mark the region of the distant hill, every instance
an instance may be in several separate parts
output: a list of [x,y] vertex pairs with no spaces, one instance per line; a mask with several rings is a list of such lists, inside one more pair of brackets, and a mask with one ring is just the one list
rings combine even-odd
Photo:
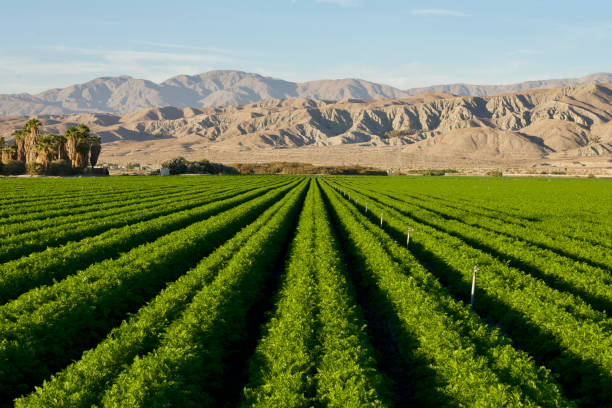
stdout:
[[[423,157],[473,158],[479,160],[507,160],[554,157],[612,156],[612,85],[590,84],[586,85],[534,90],[494,96],[455,96],[443,93],[428,93],[410,97],[365,100],[353,98],[336,101],[304,98],[290,99],[273,99],[236,106],[221,106],[197,108],[163,107],[148,108],[125,114],[91,113],[39,116],[45,132],[60,133],[76,123],[86,123],[94,133],[101,135],[104,146],[102,160],[112,152],[113,157],[143,157],[154,162],[163,160],[177,154],[203,157],[210,147],[230,152],[255,152],[263,150],[312,147],[328,148],[353,145],[375,150],[380,146],[398,146],[402,153]],[[27,117],[0,117],[0,134],[10,139],[11,131],[24,124]],[[199,85],[206,89],[232,85],[213,82],[204,86],[199,82],[190,84],[200,94]],[[174,79],[179,83],[189,83],[187,76]],[[340,162],[354,158],[339,155],[335,160]]]
[[612,83],[612,74],[603,73],[590,75],[582,78],[533,81],[510,85],[482,85],[454,84],[404,90],[359,79],[322,80],[297,83],[246,72],[228,70],[207,72],[199,75],[180,75],[159,83],[127,76],[97,78],[86,83],[50,90],[34,95],[24,93],[20,94],[0,95],[0,116],[19,115],[52,115],[94,112],[125,114],[145,108],[168,106],[201,108],[210,106],[241,105],[272,99],[306,98],[316,100],[368,99],[403,98],[425,92],[439,92],[465,96],[482,96],[562,86],[575,86],[592,83]]
[[308,98],[326,100],[335,100],[349,98],[362,98],[366,99],[403,97],[409,95],[395,88],[357,79],[324,80],[301,83],[296,83],[250,73],[235,71],[211,71],[198,75],[180,75],[169,79],[159,84],[147,80],[133,78],[129,76],[111,77],[101,77],[85,83],[46,91],[35,95],[25,94],[0,95],[0,115],[64,114],[90,112],[127,113],[144,108],[165,106],[186,107],[198,107],[245,104],[270,99]]
[[475,85],[462,83],[415,88],[404,91],[410,95],[429,92],[442,92],[449,93],[460,96],[479,96],[496,95],[545,88],[552,88],[570,86],[576,86],[595,83],[612,83],[612,73],[598,73],[579,78],[554,79],[530,81],[506,85]]

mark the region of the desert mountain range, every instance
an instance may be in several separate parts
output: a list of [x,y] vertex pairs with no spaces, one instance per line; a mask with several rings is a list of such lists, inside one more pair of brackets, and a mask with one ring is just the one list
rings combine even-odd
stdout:
[[92,112],[126,114],[145,108],[166,106],[183,107],[203,107],[225,105],[242,105],[272,99],[284,99],[303,98],[321,100],[406,98],[421,93],[440,92],[463,96],[483,96],[565,86],[575,86],[593,83],[612,83],[612,74],[604,73],[590,75],[583,78],[533,81],[509,85],[483,85],[455,84],[403,90],[358,79],[323,80],[297,83],[239,71],[212,71],[197,75],[179,75],[159,83],[127,76],[97,78],[88,82],[59,89],[52,89],[35,95],[21,94],[0,95],[0,116],[17,115],[53,115]]
[[[532,90],[492,96],[457,96],[446,93],[428,93],[405,97],[370,99],[349,98],[337,101],[302,98],[275,99],[239,105],[196,108],[167,107],[142,109],[128,114],[90,113],[39,115],[44,131],[58,133],[77,123],[85,123],[97,134],[101,135],[104,145],[101,160],[139,160],[160,161],[177,154],[199,158],[210,157],[208,150],[230,152],[241,157],[252,158],[261,151],[300,150],[317,147],[331,151],[337,146],[353,146],[373,151],[391,147],[398,157],[445,158],[507,161],[512,160],[586,157],[591,156],[612,157],[612,84],[589,84],[585,85]],[[25,121],[25,116],[0,117],[0,134],[7,136]]]

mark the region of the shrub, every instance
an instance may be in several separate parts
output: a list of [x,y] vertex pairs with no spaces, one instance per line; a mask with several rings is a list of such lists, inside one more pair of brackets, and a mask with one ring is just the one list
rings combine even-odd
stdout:
[[72,174],[74,172],[71,166],[71,163],[66,160],[60,160],[55,160],[50,163],[48,171],[48,174],[58,176],[66,176]]
[[241,174],[318,174],[341,175],[387,175],[386,171],[370,167],[354,166],[315,166],[309,163],[289,162],[269,162],[267,163],[236,163],[231,165],[230,169],[237,170]]
[[162,168],[167,168],[170,170],[170,174],[240,174],[235,168],[218,163],[209,162],[208,160],[203,160],[195,162],[191,162],[182,157],[178,157],[169,160],[162,163]]
[[25,168],[24,163],[21,162],[16,160],[8,160],[10,161],[4,163],[2,169],[2,173],[5,175],[15,175],[24,174],[25,172]]
[[419,133],[425,130],[413,129],[405,129],[403,130],[393,130],[385,132],[384,136],[382,137],[387,138],[393,138],[398,137],[411,136]]
[[444,174],[445,174],[443,170],[425,170],[421,172],[422,177],[423,176],[444,176]]
[[43,175],[45,172],[44,168],[41,164],[37,163],[27,163],[26,166],[26,173],[30,175]]
[[501,177],[503,176],[503,172],[500,170],[491,170],[486,173],[487,176],[496,177]]
[[140,163],[128,163],[125,167],[126,170],[140,169],[141,167]]
[[182,157],[177,157],[166,161],[162,163],[162,168],[168,168],[171,174],[175,175],[178,174],[184,174],[187,170],[187,160]]

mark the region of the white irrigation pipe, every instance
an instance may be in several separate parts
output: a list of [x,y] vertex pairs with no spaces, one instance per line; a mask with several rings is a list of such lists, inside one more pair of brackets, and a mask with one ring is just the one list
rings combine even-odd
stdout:
[[473,308],[475,291],[476,279],[476,274],[480,269],[476,266],[474,266],[473,269],[473,275],[471,291],[471,295],[470,308]]

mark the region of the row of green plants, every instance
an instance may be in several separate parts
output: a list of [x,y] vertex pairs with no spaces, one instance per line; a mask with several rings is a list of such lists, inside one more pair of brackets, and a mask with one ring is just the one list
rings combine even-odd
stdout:
[[[360,183],[360,187],[369,189],[385,194],[393,199],[409,203],[433,212],[446,219],[454,219],[480,228],[484,228],[496,233],[500,233],[526,243],[566,254],[570,257],[592,261],[612,269],[612,253],[602,250],[590,242],[567,235],[562,232],[562,224],[568,224],[566,219],[558,219],[555,223],[552,231],[541,228],[541,223],[527,220],[518,220],[495,211],[476,209],[468,202],[455,202],[451,204],[443,200],[403,192],[400,186],[382,182],[375,185],[371,184]],[[572,228],[577,223],[583,223],[579,218],[576,223],[572,223]]]
[[[91,264],[117,255],[138,245],[146,243],[170,233],[254,199],[279,186],[273,185],[245,192],[234,191],[224,194],[212,194],[210,203],[202,206],[199,200],[188,205],[191,209],[175,212],[170,208],[166,215],[158,215],[157,217],[122,227],[115,227],[97,235],[92,235],[79,241],[70,242],[62,246],[54,247],[0,265],[0,304],[10,300],[31,289],[62,279]],[[281,188],[286,188],[287,183],[282,183]],[[100,223],[104,227],[104,220]]]
[[265,327],[264,333],[251,360],[249,382],[244,391],[245,396],[242,406],[281,407],[327,406],[332,407],[369,407],[387,405],[381,398],[385,395],[383,376],[377,372],[372,348],[365,332],[363,319],[355,305],[355,294],[349,282],[336,241],[333,235],[318,185],[313,181],[306,199],[288,257],[282,287],[278,296],[274,315]]
[[[531,236],[528,230],[518,234],[509,236],[486,226],[474,226],[448,216],[444,217],[433,211],[425,209],[408,201],[398,199],[386,194],[381,197],[385,204],[399,211],[409,215],[421,224],[426,224],[442,230],[467,242],[472,246],[478,247],[495,255],[499,258],[508,260],[509,264],[530,273],[546,282],[549,286],[578,295],[598,310],[603,310],[610,314],[612,310],[612,277],[609,273],[609,269],[603,269],[574,259],[536,245],[532,245],[521,238],[523,233]],[[371,190],[365,190],[366,194],[375,193]],[[382,195],[378,190],[375,194]]]
[[90,220],[98,220],[113,215],[123,213],[128,214],[136,209],[151,207],[161,203],[169,203],[174,204],[175,200],[191,199],[197,198],[198,194],[203,195],[207,189],[218,191],[213,185],[206,188],[194,188],[171,191],[156,191],[149,194],[124,194],[115,196],[114,200],[98,205],[70,208],[73,211],[63,212],[58,212],[54,210],[23,213],[8,217],[0,225],[0,237],[13,236],[36,230],[43,230],[60,226],[68,226],[81,223]]
[[[553,230],[541,229],[538,223],[528,222],[515,223],[504,217],[496,217],[489,214],[484,215],[476,214],[467,206],[456,206],[450,207],[444,204],[426,200],[410,199],[427,209],[435,211],[444,217],[451,217],[476,226],[491,229],[495,231],[527,242],[533,245],[540,246],[572,256],[597,262],[612,268],[612,256],[609,252],[603,251],[591,242],[567,235],[560,231],[560,222],[557,223]],[[393,195],[389,190],[389,196]]]
[[596,247],[605,244],[608,249],[612,248],[612,224],[605,221],[610,217],[607,210],[612,204],[607,180],[553,179],[535,179],[513,178],[493,179],[469,177],[465,178],[444,178],[432,180],[419,179],[393,180],[367,178],[359,182],[380,187],[386,186],[390,190],[401,191],[403,196],[431,199],[438,203],[462,206],[473,211],[483,212],[502,219],[535,228],[547,234],[554,239],[559,236],[567,237],[590,244]]
[[235,180],[230,183],[204,183],[194,186],[188,185],[174,189],[152,189],[152,191],[132,194],[127,192],[116,195],[110,200],[99,204],[79,205],[75,207],[66,206],[61,209],[45,210],[43,205],[35,211],[24,212],[0,219],[0,236],[15,234],[57,226],[70,224],[90,219],[99,219],[105,214],[118,213],[136,204],[149,204],[166,201],[174,205],[181,204],[172,202],[184,199],[194,199],[199,193],[204,194],[211,192],[219,193],[225,190],[238,190],[245,192],[264,186],[271,186],[284,181],[259,179],[246,180]]
[[114,177],[109,179],[95,178],[58,178],[52,179],[40,178],[24,179],[14,178],[4,179],[2,183],[2,197],[0,197],[0,204],[25,205],[58,199],[72,198],[80,200],[87,196],[96,196],[102,199],[105,194],[112,194],[124,191],[144,192],[157,189],[175,189],[213,181],[211,180],[195,180],[188,178],[163,178],[139,176],[133,177]]
[[197,293],[201,291],[235,258],[244,258],[243,254],[252,252],[254,248],[267,247],[277,230],[278,223],[289,222],[289,210],[299,204],[299,198],[303,188],[297,188],[267,209],[263,214],[190,270],[164,289],[149,303],[141,308],[132,316],[110,332],[107,337],[93,348],[85,352],[80,359],[53,376],[34,392],[15,401],[15,407],[89,407],[100,404],[103,393],[111,386],[123,369],[134,362],[134,360],[156,348],[170,323],[180,318]]
[[90,130],[86,125],[82,124],[68,128],[64,134],[60,135],[40,132],[42,124],[38,119],[34,118],[27,121],[23,128],[14,131],[12,135],[15,143],[4,148],[5,138],[0,138],[1,164],[0,170],[5,174],[13,175],[26,173],[33,174],[68,175],[80,172],[90,164],[92,168],[96,165],[101,149],[101,140],[99,136],[92,135]]
[[229,189],[222,188],[216,191],[212,188],[206,193],[198,192],[191,196],[187,194],[180,196],[181,200],[173,201],[161,200],[161,203],[143,204],[137,203],[132,205],[126,204],[125,208],[113,209],[109,212],[101,211],[93,215],[93,219],[89,220],[87,216],[77,217],[73,220],[64,220],[60,223],[47,228],[38,228],[34,231],[15,233],[8,228],[9,235],[4,238],[0,237],[0,261],[12,260],[46,248],[60,245],[70,241],[74,241],[102,233],[110,229],[132,225],[144,221],[205,205],[216,200],[222,200],[233,195],[246,192],[259,186],[255,184],[244,188],[237,187]]
[[[31,179],[27,180],[19,179],[4,179],[2,193],[0,215],[21,214],[42,209],[55,208],[76,207],[80,205],[93,205],[98,201],[112,201],[113,197],[132,191],[137,195],[157,190],[149,184],[144,185],[122,186],[115,187],[113,182],[106,186],[100,186],[93,183],[87,186],[81,185],[77,192],[60,182],[65,179]],[[75,182],[82,180],[77,178],[68,180]],[[27,187],[26,191],[21,191],[20,187]]]
[[401,242],[405,242],[407,227],[414,228],[411,247],[420,261],[430,266],[437,276],[458,299],[468,299],[472,277],[472,267],[477,264],[481,270],[478,282],[478,294],[474,309],[501,327],[512,339],[513,343],[529,353],[539,363],[557,373],[567,395],[577,399],[585,406],[599,406],[610,399],[612,386],[612,355],[608,352],[612,347],[612,338],[608,335],[609,323],[606,314],[595,310],[581,299],[570,293],[555,290],[542,281],[471,245],[439,228],[435,228],[408,215],[409,211],[399,212],[392,207],[402,203],[392,202],[377,194],[371,193],[364,195],[356,190],[358,183],[351,181],[355,189],[340,187],[349,191],[357,206],[364,212],[366,201],[369,206],[369,219],[377,223],[380,213],[384,213],[384,230]]
[[266,296],[268,283],[276,271],[275,265],[280,264],[302,202],[306,188],[305,182],[296,197],[279,210],[280,215],[269,222],[264,228],[270,231],[263,236],[256,236],[246,245],[218,272],[213,281],[199,292],[179,318],[170,324],[153,350],[137,359],[123,369],[101,398],[101,405],[141,407],[160,406],[203,406],[220,405],[236,397],[225,390],[227,382],[239,374],[228,367],[240,359],[240,345],[257,332],[249,329],[249,310]]
[[409,376],[414,388],[414,404],[434,406],[573,406],[571,402],[564,398],[559,387],[547,370],[536,366],[528,355],[513,348],[509,340],[497,330],[491,329],[462,303],[455,301],[433,276],[405,249],[401,247],[380,228],[374,224],[350,201],[330,187],[324,187],[332,214],[346,242],[346,250],[357,262],[360,278],[366,287],[374,305],[391,326],[403,358],[412,362]]
[[294,184],[272,190],[265,194],[187,227],[170,233],[154,241],[135,248],[115,258],[96,263],[61,281],[49,286],[41,286],[0,307],[0,331],[3,335],[3,340],[0,344],[0,400],[5,401],[31,390],[33,385],[39,384],[42,380],[65,366],[84,351],[101,341],[110,330],[124,319],[127,313],[134,312],[162,289],[167,283],[175,280],[187,270],[242,228],[255,220],[258,215],[293,188]]
[[[546,285],[544,281],[527,273],[519,268],[510,266],[510,261],[505,259],[498,259],[494,254],[472,245],[475,241],[464,240],[460,237],[448,232],[440,226],[433,225],[428,219],[413,217],[409,204],[399,200],[394,200],[383,194],[380,194],[374,190],[362,189],[357,190],[361,185],[353,180],[350,188],[344,181],[339,181],[343,188],[355,197],[359,196],[363,199],[363,203],[358,200],[357,205],[362,206],[367,201],[371,208],[385,213],[385,225],[392,225],[399,221],[409,227],[410,222],[418,226],[419,230],[423,230],[440,238],[441,242],[459,243],[473,254],[485,254],[487,261],[491,259],[495,264],[503,264],[512,274],[516,273],[521,275],[524,279],[535,282],[543,288],[537,293],[540,297],[544,296],[551,303],[563,308],[567,311],[583,318],[588,316],[593,321],[600,322],[605,320],[605,313],[597,311],[581,299],[571,293],[558,291]],[[397,231],[398,236],[405,233],[399,225],[395,224],[394,231]]]
[[178,202],[165,202],[148,204],[131,204],[124,208],[114,209],[109,212],[105,211],[90,216],[76,217],[63,223],[24,232],[16,233],[10,228],[5,228],[8,235],[0,238],[0,262],[4,262],[24,256],[51,247],[58,246],[70,241],[76,241],[84,238],[102,233],[110,229],[129,225],[161,216],[178,211],[186,210],[193,207],[206,204],[209,200],[201,197],[187,197]]
[[[204,191],[207,187],[214,188],[219,184],[225,184],[217,179],[206,179],[197,184],[151,185],[139,186],[138,180],[134,180],[135,184],[131,188],[122,189],[108,188],[101,191],[96,189],[88,190],[82,189],[75,198],[71,193],[47,198],[43,196],[40,200],[33,200],[28,204],[16,202],[8,202],[0,210],[0,225],[14,223],[19,223],[30,220],[51,219],[63,216],[95,212],[98,208],[102,209],[121,206],[123,202],[135,199],[147,199],[153,197],[161,197],[168,194],[197,189]],[[257,179],[249,180],[234,179],[229,184],[236,185],[258,183]],[[55,184],[58,180],[22,180],[29,183],[42,181],[46,183],[52,182],[53,191],[59,190]],[[112,181],[117,180],[113,177]],[[96,180],[91,178],[87,180]],[[36,185],[31,187],[35,189]]]

